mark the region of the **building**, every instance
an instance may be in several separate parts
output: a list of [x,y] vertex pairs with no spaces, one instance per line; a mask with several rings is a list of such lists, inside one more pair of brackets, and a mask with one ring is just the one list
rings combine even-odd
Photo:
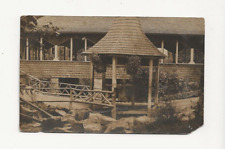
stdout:
[[[49,80],[53,82],[59,82],[81,84],[89,84],[90,80],[92,66],[89,58],[81,53],[87,50],[103,38],[112,24],[114,17],[60,17],[46,16],[38,19],[37,23],[39,27],[44,27],[45,25],[50,23],[59,28],[60,36],[41,36],[35,32],[28,33],[21,39],[20,58],[21,56],[20,69],[27,73],[32,75],[40,79]],[[159,66],[160,71],[171,73],[177,73],[178,77],[187,79],[192,82],[199,82],[204,69],[204,19],[200,18],[139,18],[141,23],[142,28],[145,34],[159,50],[168,56],[164,60],[162,59]],[[130,76],[126,72],[124,66],[120,64],[120,60],[118,60],[117,73],[117,81],[122,83],[122,80],[129,80]],[[94,89],[101,89],[102,75],[94,71]],[[112,68],[109,63],[105,76],[106,80],[106,85],[111,89]]]

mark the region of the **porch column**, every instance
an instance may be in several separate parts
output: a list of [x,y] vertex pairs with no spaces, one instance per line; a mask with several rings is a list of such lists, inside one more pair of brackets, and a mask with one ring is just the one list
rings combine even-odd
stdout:
[[55,45],[55,58],[52,60],[56,61],[60,60],[58,58],[58,51],[57,47],[59,46]]
[[194,48],[191,48],[190,53],[190,60],[189,64],[195,64],[194,59]]
[[175,63],[178,64],[178,51],[179,43],[180,42],[176,41],[176,58],[175,56],[176,60],[175,58]]
[[117,86],[117,75],[116,77],[117,73],[116,68],[117,64],[117,60],[116,56],[113,56],[112,59],[112,91],[113,93],[112,97],[112,101],[113,107],[111,112],[112,116],[112,117],[116,119],[116,94],[115,90]]
[[26,60],[29,60],[29,40],[30,39],[26,38]]
[[[87,51],[87,38],[83,37],[82,40],[84,40],[84,51]],[[87,61],[87,56],[84,56],[85,61]]]
[[148,92],[148,104],[147,108],[148,108],[147,114],[150,118],[151,112],[151,107],[152,93],[152,84],[153,70],[153,61],[151,58],[149,61],[149,77]]
[[44,60],[43,59],[43,40],[44,39],[40,38],[40,61]]
[[73,38],[70,38],[70,61],[73,61]]
[[[161,49],[164,55],[164,40],[162,40],[161,43]],[[164,59],[161,59],[161,63],[165,62],[164,61]]]
[[[84,50],[87,51],[87,38],[85,38],[85,46]],[[83,57],[85,58],[85,63],[87,60],[87,56]]]
[[157,60],[157,63],[155,75],[155,95],[154,100],[155,98],[154,103],[156,105],[158,105],[158,97],[159,83],[159,60]]

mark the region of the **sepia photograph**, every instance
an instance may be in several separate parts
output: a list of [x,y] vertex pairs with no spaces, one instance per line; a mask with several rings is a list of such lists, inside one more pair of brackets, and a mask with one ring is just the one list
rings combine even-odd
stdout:
[[204,88],[205,22],[204,18],[190,17],[126,17],[122,16],[114,17],[92,16],[51,16],[25,15],[20,17],[20,51],[19,118],[20,132],[73,133],[122,134],[189,134],[202,126],[204,122]]

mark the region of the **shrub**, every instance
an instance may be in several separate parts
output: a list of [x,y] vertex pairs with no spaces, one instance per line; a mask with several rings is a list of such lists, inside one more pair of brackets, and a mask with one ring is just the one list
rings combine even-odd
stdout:
[[[159,97],[162,97],[164,101],[170,100],[175,98],[175,99],[179,98],[178,95],[183,98],[185,98],[189,97],[196,96],[194,92],[190,92],[193,91],[197,91],[199,88],[199,84],[196,82],[191,82],[187,79],[179,79],[177,75],[178,74],[172,73],[160,72],[159,87]],[[182,96],[179,95],[182,94]],[[191,95],[192,94],[194,95]],[[175,96],[176,95],[178,96]]]
[[102,58],[101,56],[97,54],[93,54],[91,57],[91,61],[93,62],[94,68],[96,71],[96,72],[101,73],[106,72],[106,64],[104,62],[103,56]]
[[156,112],[156,123],[159,124],[170,124],[175,123],[179,121],[180,121],[176,114],[176,112],[174,108],[171,104],[172,103],[165,103],[167,104],[161,107],[158,107],[157,111]]

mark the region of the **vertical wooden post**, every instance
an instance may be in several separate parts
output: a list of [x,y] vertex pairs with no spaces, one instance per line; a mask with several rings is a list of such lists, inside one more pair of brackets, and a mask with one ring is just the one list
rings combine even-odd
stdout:
[[117,69],[116,71],[117,63],[117,59],[114,55],[112,58],[112,89],[113,93],[114,91],[117,86],[117,75],[116,77],[117,73]]
[[38,51],[36,47],[35,49],[35,60],[37,60],[37,56],[38,54],[37,53]]
[[70,61],[73,61],[73,38],[70,38]]
[[52,53],[53,49],[51,46],[50,51],[50,53],[48,54],[52,55],[53,51]]
[[147,105],[148,110],[147,114],[150,118],[151,112],[151,107],[152,93],[152,84],[153,70],[153,61],[151,58],[149,61],[149,77],[148,92],[148,107]]
[[64,60],[66,60],[66,49],[64,45]]
[[44,39],[40,38],[40,61],[44,60],[43,59],[43,40]]
[[26,60],[29,60],[29,40],[30,39],[26,38]]
[[91,60],[90,67],[90,86],[91,90],[93,90],[94,82],[94,68],[93,63]]
[[39,81],[39,93],[41,90],[41,81]]
[[59,46],[55,45],[55,56],[54,61],[58,61],[58,47]]
[[112,59],[112,90],[113,94],[112,101],[113,106],[112,111],[112,117],[116,119],[116,94],[117,80],[117,69],[116,71],[117,67],[116,69],[117,65],[117,60],[116,56],[113,56]]
[[106,72],[102,72],[102,90],[105,90],[105,82]]
[[72,104],[73,98],[72,89],[70,89],[70,98],[69,109],[72,110]]
[[[87,38],[84,38],[85,42],[85,46],[84,50],[87,51]],[[87,56],[83,57],[85,58],[85,63],[87,60]]]
[[158,97],[159,83],[159,60],[157,60],[157,63],[155,75],[155,95],[154,100],[155,98],[154,103],[156,105],[158,105]]
[[114,90],[112,94],[112,103],[113,107],[111,111],[112,118],[116,119],[117,114],[116,111],[116,90]]
[[25,52],[26,54],[25,50],[26,52],[26,47],[22,47],[22,58],[24,61],[26,57]]
[[177,40],[176,42],[176,54],[175,63],[178,64],[178,54],[179,50],[178,52],[179,45],[179,42]]
[[46,60],[46,53],[47,52],[43,51],[43,60]]
[[[164,40],[162,40],[161,43],[161,49],[164,55]],[[161,63],[165,62],[164,61],[164,59],[161,59]]]
[[194,48],[191,48],[190,53],[190,60],[189,64],[195,64],[194,59]]
[[40,50],[41,49],[37,48],[37,60],[40,60]]

